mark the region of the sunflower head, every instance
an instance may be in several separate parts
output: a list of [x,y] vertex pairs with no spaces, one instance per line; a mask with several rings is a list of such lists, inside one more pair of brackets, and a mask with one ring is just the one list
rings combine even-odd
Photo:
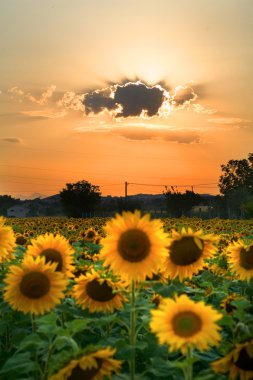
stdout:
[[140,211],[136,211],[133,213],[124,211],[122,215],[117,214],[115,218],[111,220],[106,224],[105,229],[107,236],[101,240],[102,248],[99,256],[104,260],[104,266],[110,265],[113,271],[127,281],[135,280],[138,281],[144,281],[147,276],[151,277],[155,273],[159,270],[166,254],[166,247],[168,243],[167,235],[164,233],[161,221],[157,220],[151,221],[148,213],[142,217]]
[[73,288],[73,296],[78,304],[84,309],[88,308],[90,312],[112,312],[116,309],[121,309],[123,305],[127,300],[123,295],[120,290],[122,287],[122,283],[113,281],[108,276],[102,275],[94,270],[92,270],[91,273],[86,273],[86,275],[82,275],[76,279],[76,284]]
[[158,337],[160,344],[168,343],[170,352],[180,349],[184,354],[188,347],[197,348],[201,351],[208,349],[209,345],[218,345],[221,338],[219,332],[220,328],[216,323],[222,316],[210,306],[205,305],[204,302],[194,302],[185,295],[181,295],[174,300],[168,298],[163,300],[159,305],[158,309],[150,311],[152,316],[150,325],[151,329]]
[[239,298],[237,294],[238,293],[232,293],[234,294],[230,294],[221,302],[221,306],[227,313],[228,314],[234,314],[232,313],[236,310],[236,306],[232,305],[232,302]]
[[213,370],[217,373],[229,373],[229,379],[233,380],[239,378],[245,380],[251,380],[253,377],[253,340],[239,344],[237,344],[225,357],[218,360],[212,363]]
[[96,239],[98,235],[97,231],[93,228],[90,228],[85,231],[85,233],[84,240],[90,242],[94,242]]
[[91,349],[87,349],[84,353],[78,355],[63,366],[60,370],[49,378],[49,380],[60,380],[64,379],[73,380],[83,379],[90,380],[101,380],[106,377],[111,378],[113,373],[118,373],[120,369],[121,365],[121,361],[114,359],[113,356],[115,354],[115,350],[109,347],[95,350],[95,348]]
[[5,282],[7,284],[4,290],[4,299],[11,305],[13,309],[21,311],[25,313],[43,314],[56,306],[64,296],[64,291],[67,285],[67,278],[61,273],[55,271],[56,267],[56,263],[45,263],[45,257],[40,257],[34,258],[31,256],[26,256],[20,266],[16,265],[10,266],[10,271],[7,275]]
[[228,257],[228,261],[231,269],[241,280],[245,280],[249,281],[253,276],[253,244],[249,245],[244,243],[241,239],[229,245],[227,249]]
[[0,263],[4,263],[3,262],[12,260],[14,258],[13,251],[16,245],[15,240],[15,236],[13,231],[11,227],[4,224],[5,223],[5,219],[1,216],[0,217]]
[[187,230],[184,228],[179,232],[172,230],[172,237],[169,242],[167,257],[165,263],[164,270],[168,277],[172,279],[176,278],[178,276],[181,282],[185,278],[192,278],[192,275],[195,274],[205,267],[205,260],[217,251],[213,243],[217,241],[217,237],[210,235],[203,235],[201,230],[193,232],[191,228]]
[[55,235],[51,233],[47,233],[39,236],[35,239],[31,239],[31,245],[28,245],[27,250],[27,255],[40,256],[45,257],[46,262],[56,263],[56,271],[64,273],[67,277],[73,277],[72,273],[74,269],[72,264],[73,260],[73,256],[74,250],[71,246],[66,238],[62,236],[57,234]]
[[16,236],[16,244],[21,245],[25,245],[27,243],[27,239],[24,235],[20,234]]

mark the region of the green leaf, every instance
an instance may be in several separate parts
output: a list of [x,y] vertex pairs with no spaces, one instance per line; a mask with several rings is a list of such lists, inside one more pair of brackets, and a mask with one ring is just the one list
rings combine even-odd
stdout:
[[28,373],[35,370],[37,366],[36,363],[31,357],[31,353],[27,352],[25,353],[20,353],[13,356],[9,358],[5,364],[0,372],[0,374],[4,374],[8,373],[9,377],[10,380],[11,378],[11,374],[14,373],[18,372],[19,374],[23,374]]
[[66,328],[67,328],[71,335],[73,335],[77,333],[85,330],[90,322],[92,321],[92,319],[88,319],[82,318],[84,319],[76,319],[72,321],[65,323]]
[[233,319],[232,317],[228,315],[224,315],[221,320],[218,321],[218,325],[223,326],[232,326],[233,324]]
[[35,348],[39,348],[43,346],[47,346],[47,342],[43,341],[39,335],[34,333],[27,336],[21,341],[19,346],[18,351],[22,351],[27,350],[30,348],[37,349]]
[[70,337],[66,336],[59,336],[54,340],[53,345],[58,351],[62,350],[65,347],[71,347],[73,351],[73,352],[77,352],[79,349],[79,347],[75,340]]

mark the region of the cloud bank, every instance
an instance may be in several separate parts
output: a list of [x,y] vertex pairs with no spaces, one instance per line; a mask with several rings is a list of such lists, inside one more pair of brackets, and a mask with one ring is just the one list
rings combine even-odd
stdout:
[[116,84],[101,90],[96,90],[90,93],[85,93],[83,103],[85,107],[85,112],[88,116],[90,113],[97,114],[105,110],[111,111],[115,118],[125,117],[136,117],[145,116],[150,117],[159,115],[159,110],[163,103],[165,101],[169,99],[169,95],[167,91],[159,85],[157,85],[150,87],[139,81],[135,82],[130,82],[123,85]]
[[[155,117],[162,117],[166,118],[172,111],[186,109],[197,113],[212,114],[217,112],[195,102],[198,96],[191,84],[182,85],[176,86],[174,90],[170,89],[162,82],[153,86],[148,85],[140,80],[132,81],[123,81],[120,83],[110,83],[107,88],[97,89],[84,93],[79,94],[73,91],[67,91],[63,93],[56,93],[56,85],[51,85],[43,92],[39,95],[35,96],[29,92],[23,90],[17,86],[11,87],[8,91],[12,97],[22,103],[27,100],[38,106],[39,110],[26,111],[27,115],[54,118],[65,116],[69,111],[75,111],[82,112],[84,116],[91,116],[106,113],[115,120],[125,118],[138,118],[147,119]],[[41,107],[50,103],[51,107],[56,107],[56,109],[49,112]]]

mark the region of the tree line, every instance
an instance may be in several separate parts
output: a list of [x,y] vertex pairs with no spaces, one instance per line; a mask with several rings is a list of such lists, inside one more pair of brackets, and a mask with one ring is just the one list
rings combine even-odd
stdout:
[[[166,187],[163,193],[167,211],[169,216],[174,217],[187,216],[194,206],[201,205],[208,206],[208,216],[213,217],[217,216],[221,218],[253,218],[253,153],[250,153],[247,159],[230,160],[225,164],[221,165],[221,175],[219,179],[219,183],[220,195],[208,198],[189,190],[180,193],[175,187]],[[62,206],[65,213],[68,217],[82,217],[92,213],[99,208],[101,201],[101,196],[100,187],[85,180],[82,180],[75,183],[67,183],[65,187],[61,190],[59,194]],[[140,201],[127,198],[119,198],[117,202],[116,209],[112,210],[120,212],[130,210],[141,209],[142,205]],[[19,204],[21,201],[6,195],[0,196],[0,214],[5,215],[7,208],[11,207],[15,204]]]

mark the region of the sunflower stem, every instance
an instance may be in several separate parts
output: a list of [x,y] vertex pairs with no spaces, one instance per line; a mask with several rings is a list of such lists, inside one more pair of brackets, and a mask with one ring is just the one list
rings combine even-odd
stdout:
[[193,374],[192,357],[192,351],[191,347],[188,346],[187,349],[187,357],[186,355],[187,363],[187,367],[185,373],[185,380],[192,380],[193,378]]
[[36,333],[36,323],[35,314],[33,313],[31,314],[31,318],[32,332],[35,333]]
[[[38,353],[36,347],[35,349],[34,356],[34,360],[37,366],[36,366],[34,374],[34,379],[37,380],[38,376],[37,377],[38,373],[38,369],[37,367],[39,363],[38,362]],[[34,333],[36,333],[36,323],[35,314],[33,313],[31,313],[31,317],[32,333],[36,334]]]
[[136,281],[132,280],[131,287],[131,300],[130,307],[131,305],[130,316],[130,341],[131,349],[130,368],[130,380],[134,380],[135,378],[135,356],[136,336],[135,332],[136,328],[136,317],[135,298],[135,282]]
[[44,380],[47,380],[48,378],[48,369],[49,363],[51,356],[53,348],[53,346],[51,342],[50,343],[48,349],[47,357],[44,369]]

